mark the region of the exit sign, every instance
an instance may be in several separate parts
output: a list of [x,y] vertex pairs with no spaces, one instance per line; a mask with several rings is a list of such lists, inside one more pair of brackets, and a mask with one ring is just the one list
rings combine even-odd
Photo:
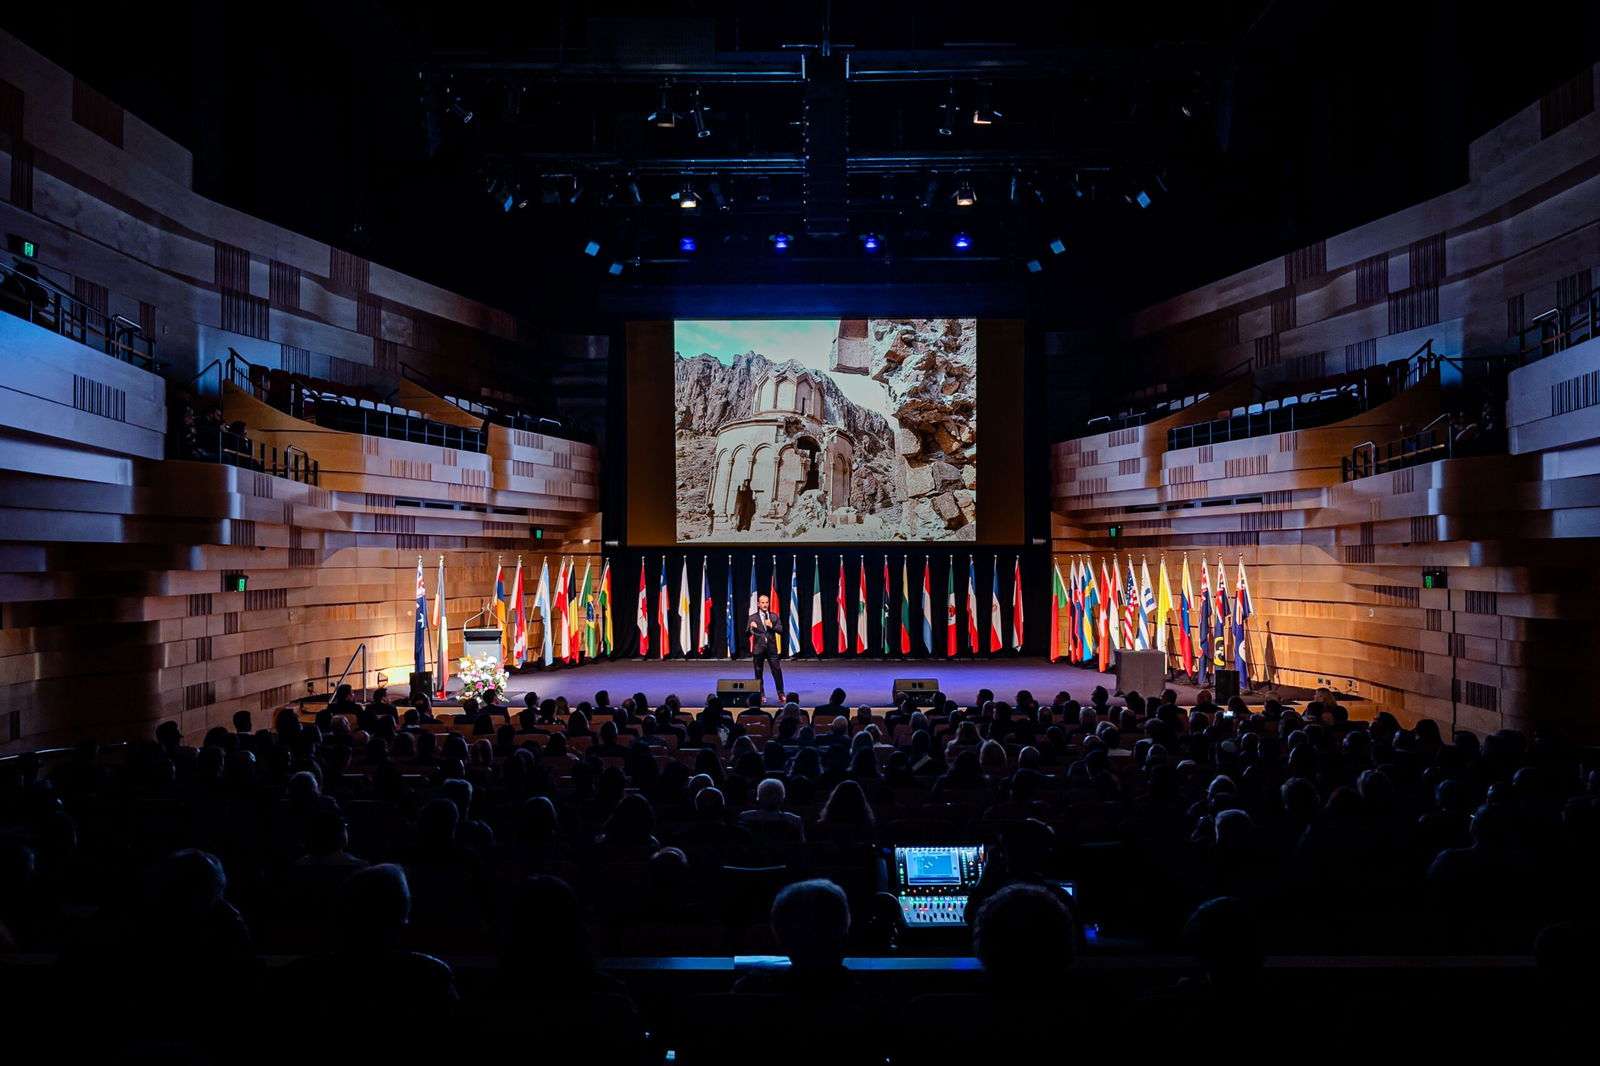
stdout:
[[7,234],[7,246],[13,253],[29,259],[35,258],[37,254],[37,247],[35,242],[15,234]]

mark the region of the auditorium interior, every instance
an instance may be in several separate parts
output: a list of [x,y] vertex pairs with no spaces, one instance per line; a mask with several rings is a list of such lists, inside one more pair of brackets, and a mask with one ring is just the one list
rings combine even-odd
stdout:
[[0,12],[0,934],[7,1043],[124,1062],[218,1063],[508,1052],[594,1062],[926,1062],[1224,1048],[1478,1047],[1582,1030],[1600,951],[1600,710],[1583,667],[1600,642],[1600,7],[1264,0],[1123,6],[926,3],[425,5],[376,0],[245,8],[184,2],[97,14],[37,5]]

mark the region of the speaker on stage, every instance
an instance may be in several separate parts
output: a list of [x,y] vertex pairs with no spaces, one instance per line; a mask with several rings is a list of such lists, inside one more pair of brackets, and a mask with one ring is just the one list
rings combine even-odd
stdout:
[[410,699],[414,700],[419,696],[430,696],[434,690],[432,680],[433,674],[431,670],[421,672],[411,672],[410,677]]
[[1117,689],[1121,694],[1136,691],[1146,697],[1158,697],[1165,686],[1165,653],[1158,650],[1139,651],[1129,650],[1118,650],[1116,665]]
[[1240,675],[1237,670],[1229,669],[1216,669],[1215,674],[1214,699],[1219,704],[1225,704],[1228,700],[1240,695]]
[[735,679],[723,678],[716,681],[716,691],[718,696],[724,698],[724,703],[729,696],[741,697],[738,701],[741,705],[749,694],[761,692],[761,684],[752,678],[741,678]]
[[931,706],[933,694],[940,691],[940,686],[936,678],[897,678],[892,680],[890,704],[895,706],[899,704],[902,694],[912,697],[916,706]]

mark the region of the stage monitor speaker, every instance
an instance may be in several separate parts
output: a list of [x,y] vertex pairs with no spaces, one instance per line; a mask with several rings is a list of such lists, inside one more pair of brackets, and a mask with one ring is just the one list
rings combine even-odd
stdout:
[[911,696],[916,706],[931,706],[934,694],[941,691],[939,683],[936,678],[897,678],[892,680],[890,705],[898,705],[901,694]]
[[1165,653],[1157,650],[1141,651],[1119,650],[1117,654],[1116,672],[1118,692],[1124,694],[1135,691],[1146,697],[1158,697],[1165,686]]
[[1228,669],[1216,669],[1215,674],[1214,700],[1219,704],[1225,704],[1228,700],[1240,695],[1240,676],[1238,670]]
[[419,696],[431,696],[433,692],[433,674],[431,670],[421,672],[411,672],[410,677],[410,699],[414,700]]
[[735,679],[723,678],[716,681],[716,690],[719,697],[737,696],[745,697],[752,693],[758,693],[762,691],[761,683],[751,678],[741,678]]

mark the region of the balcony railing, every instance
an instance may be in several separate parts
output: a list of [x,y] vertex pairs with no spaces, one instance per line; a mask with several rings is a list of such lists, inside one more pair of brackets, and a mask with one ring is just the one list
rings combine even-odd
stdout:
[[145,370],[154,370],[153,339],[144,335],[139,324],[122,316],[100,311],[84,303],[46,279],[29,272],[21,265],[0,263],[0,309],[113,357]]

